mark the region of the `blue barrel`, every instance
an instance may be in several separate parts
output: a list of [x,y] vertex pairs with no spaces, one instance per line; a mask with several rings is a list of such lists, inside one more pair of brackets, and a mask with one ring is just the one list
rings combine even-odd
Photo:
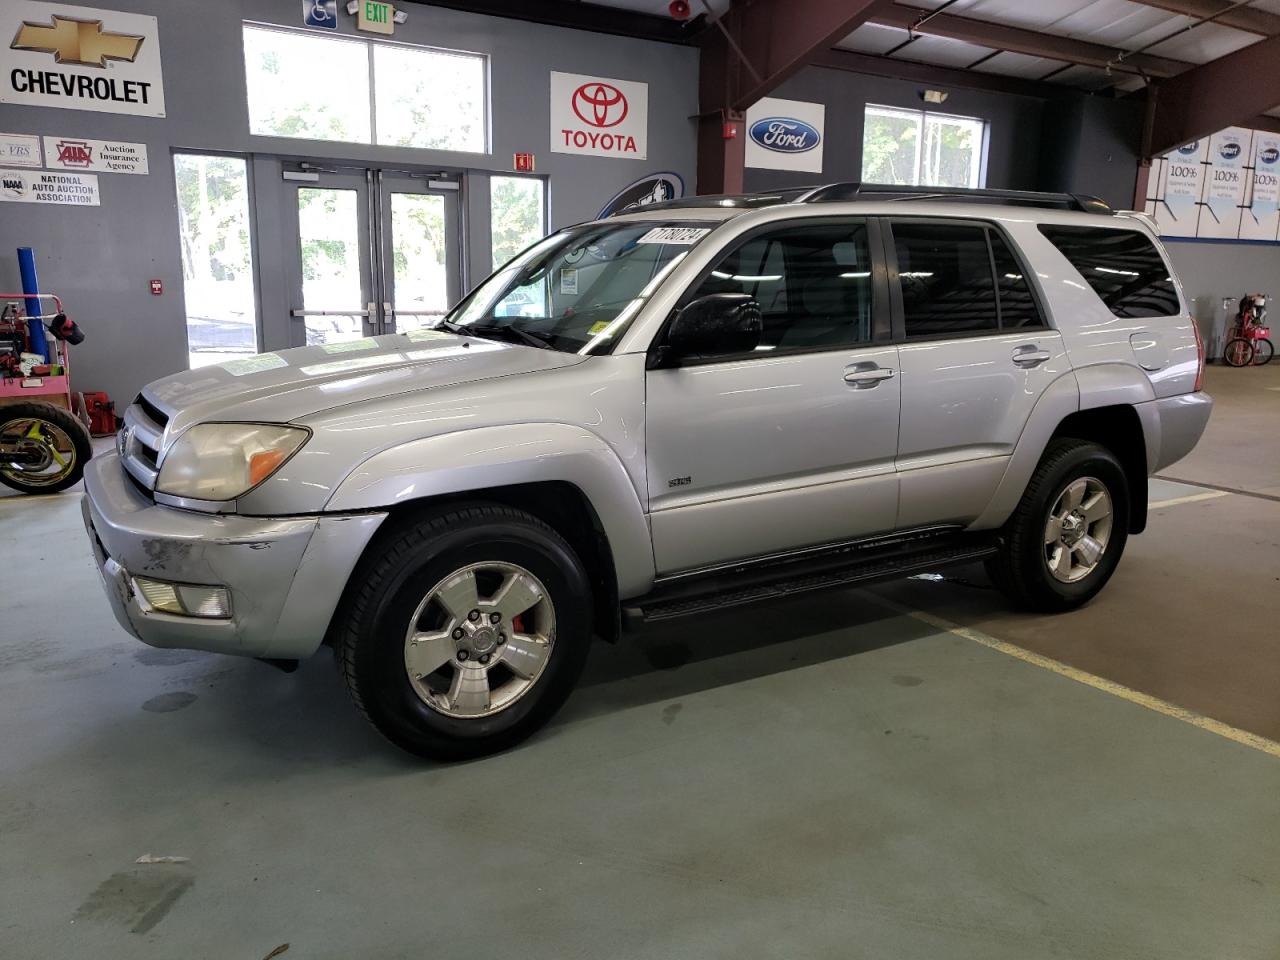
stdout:
[[29,340],[31,352],[43,356],[48,362],[53,360],[49,353],[46,329],[42,320],[36,318],[43,312],[41,302],[38,298],[39,290],[33,250],[27,247],[19,247],[17,251],[23,293],[30,297],[26,301],[25,313],[31,318],[28,322]]

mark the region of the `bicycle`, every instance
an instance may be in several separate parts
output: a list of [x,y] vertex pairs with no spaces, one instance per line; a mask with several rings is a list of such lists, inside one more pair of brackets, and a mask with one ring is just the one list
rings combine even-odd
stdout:
[[1235,325],[1231,329],[1223,351],[1223,360],[1231,367],[1241,367],[1251,365],[1264,365],[1270,361],[1275,351],[1269,338],[1270,330],[1264,325],[1266,296],[1262,294],[1251,294],[1241,299]]

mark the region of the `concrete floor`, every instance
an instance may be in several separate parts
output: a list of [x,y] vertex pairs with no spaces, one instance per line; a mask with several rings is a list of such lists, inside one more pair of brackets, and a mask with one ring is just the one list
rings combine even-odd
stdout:
[[[1051,619],[1010,615],[976,569],[943,582],[911,581],[649,630],[616,647],[596,647],[586,681],[551,728],[515,752],[445,768],[412,761],[385,745],[357,716],[326,656],[287,676],[253,662],[144,648],[112,622],[83,543],[77,496],[0,503],[0,556],[5,557],[0,656],[0,957],[59,958],[262,957],[287,942],[289,957],[644,957],[1147,958],[1267,958],[1280,956],[1280,759],[897,613],[885,600],[964,625],[1273,739],[1280,738],[1277,610],[1280,510],[1275,491],[1280,369],[1210,370],[1209,388],[1222,401],[1200,450],[1168,475],[1247,492],[1157,507],[1108,589],[1087,609]],[[1214,491],[1169,480],[1152,486],[1154,504]],[[144,853],[190,857],[182,864],[135,865]]]

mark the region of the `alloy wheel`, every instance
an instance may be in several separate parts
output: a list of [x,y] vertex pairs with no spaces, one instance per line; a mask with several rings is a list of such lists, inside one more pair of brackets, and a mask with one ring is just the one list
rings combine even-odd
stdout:
[[1094,477],[1084,477],[1071,481],[1059,495],[1047,518],[1044,537],[1044,558],[1051,575],[1060,582],[1073,583],[1083,579],[1096,569],[1107,547],[1113,524],[1113,505],[1109,492],[1103,483]]

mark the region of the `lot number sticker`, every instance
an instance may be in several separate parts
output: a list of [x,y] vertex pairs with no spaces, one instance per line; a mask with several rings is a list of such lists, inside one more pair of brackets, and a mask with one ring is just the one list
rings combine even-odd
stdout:
[[681,227],[659,227],[649,231],[638,239],[637,244],[643,244],[693,245],[709,232],[711,228]]

